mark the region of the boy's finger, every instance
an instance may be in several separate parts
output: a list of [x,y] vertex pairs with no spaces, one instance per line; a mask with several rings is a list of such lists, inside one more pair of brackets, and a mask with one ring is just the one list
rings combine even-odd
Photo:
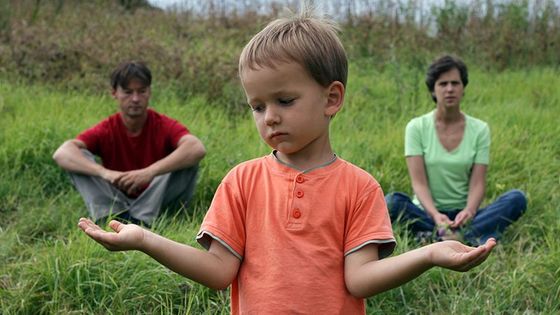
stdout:
[[479,265],[485,261],[488,257],[490,255],[490,251],[486,251],[477,256],[471,261],[464,266],[463,270],[466,271],[467,271]]
[[99,228],[98,226],[94,224],[91,220],[83,218],[78,222],[78,225],[81,229],[85,231],[86,229],[91,228],[93,229],[97,227],[98,228]]
[[117,233],[121,231],[125,224],[124,224],[120,222],[115,220],[111,220],[109,224],[109,227]]
[[103,231],[103,230],[91,228],[89,228],[85,230],[86,234],[96,241],[102,244],[103,246],[108,247],[112,246],[115,241],[116,237],[116,233]]
[[486,243],[472,250],[468,255],[469,256],[467,260],[468,261],[462,269],[464,271],[469,270],[477,266],[486,260],[490,254],[496,243],[494,239],[489,239]]

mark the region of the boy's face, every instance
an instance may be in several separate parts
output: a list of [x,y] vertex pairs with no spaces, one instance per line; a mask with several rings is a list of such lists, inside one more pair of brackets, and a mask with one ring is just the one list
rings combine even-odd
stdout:
[[258,130],[263,140],[271,147],[277,150],[285,157],[313,157],[327,146],[330,151],[328,132],[330,118],[341,108],[344,89],[343,85],[335,80],[329,87],[324,87],[317,83],[299,63],[289,62],[287,63],[278,63],[276,68],[266,67],[255,70],[247,69],[241,73],[241,80]]
[[146,86],[139,81],[134,79],[129,82],[128,86],[124,88],[118,85],[116,90],[112,90],[112,97],[118,102],[121,113],[130,118],[135,118],[145,116],[151,94],[151,90],[149,86]]

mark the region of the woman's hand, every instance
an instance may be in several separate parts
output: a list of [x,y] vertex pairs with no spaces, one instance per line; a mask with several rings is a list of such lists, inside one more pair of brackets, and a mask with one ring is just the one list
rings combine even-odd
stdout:
[[438,212],[433,217],[434,223],[435,221],[436,226],[440,227],[441,226],[451,226],[451,225],[453,222],[446,214]]
[[465,224],[473,218],[475,214],[474,212],[466,209],[461,210],[456,216],[454,221],[450,224],[450,227],[455,229],[459,228]]

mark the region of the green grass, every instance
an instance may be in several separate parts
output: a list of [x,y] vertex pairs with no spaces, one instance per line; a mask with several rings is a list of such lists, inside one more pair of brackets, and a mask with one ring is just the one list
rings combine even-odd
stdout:
[[[77,229],[76,221],[87,212],[80,197],[71,186],[65,174],[52,162],[51,155],[58,145],[114,111],[116,106],[110,97],[58,91],[35,85],[31,86],[3,81],[0,87],[0,314],[225,314],[229,312],[227,293],[210,290],[172,273],[145,255],[137,252],[111,253],[96,244]],[[463,105],[464,111],[489,123],[492,131],[491,164],[489,170],[486,203],[511,188],[519,188],[527,192],[529,206],[525,215],[508,229],[502,241],[487,262],[469,273],[457,273],[435,268],[408,284],[368,299],[369,314],[480,314],[553,314],[560,311],[560,221],[558,206],[560,202],[560,128],[557,121],[560,114],[560,78],[558,70],[543,68],[495,73],[472,69]],[[332,123],[332,141],[337,155],[369,171],[387,191],[411,191],[403,154],[404,127],[410,118],[428,111],[434,106],[425,90],[422,69],[387,67],[383,72],[356,61],[352,67],[345,107]],[[201,175],[193,208],[183,216],[158,220],[153,230],[170,238],[196,246],[194,238],[217,185],[230,168],[242,161],[269,153],[269,149],[259,138],[248,109],[242,114],[232,115],[201,97],[191,97],[186,103],[173,87],[155,85],[152,103],[155,108],[184,122],[206,145],[208,154],[201,166]],[[414,244],[397,226],[398,254],[414,248]]]

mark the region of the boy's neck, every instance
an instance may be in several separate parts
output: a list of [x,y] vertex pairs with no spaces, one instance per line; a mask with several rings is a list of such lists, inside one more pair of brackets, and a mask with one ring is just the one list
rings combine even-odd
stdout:
[[273,154],[279,162],[285,165],[302,172],[305,173],[315,169],[323,167],[329,165],[335,161],[338,157],[332,151],[328,154],[324,154],[319,158],[312,158],[301,161],[298,161],[298,159],[294,159],[274,149]]

